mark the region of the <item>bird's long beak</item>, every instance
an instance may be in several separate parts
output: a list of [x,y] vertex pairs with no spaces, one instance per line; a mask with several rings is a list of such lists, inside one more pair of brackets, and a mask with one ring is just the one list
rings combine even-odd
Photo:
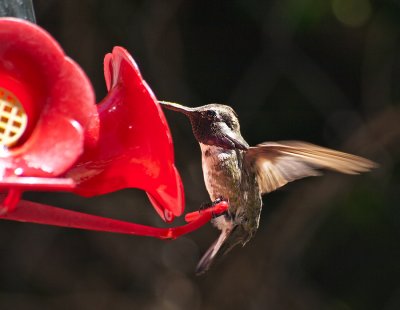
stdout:
[[183,113],[183,114],[188,115],[192,112],[196,111],[195,110],[194,108],[187,107],[180,104],[166,101],[159,101],[160,104],[164,107],[171,110]]

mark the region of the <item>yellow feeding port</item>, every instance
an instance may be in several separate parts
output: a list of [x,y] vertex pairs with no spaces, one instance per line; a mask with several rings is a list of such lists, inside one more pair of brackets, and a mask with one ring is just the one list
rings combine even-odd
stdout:
[[18,139],[22,136],[27,126],[27,122],[28,120],[27,115],[22,105],[14,94],[0,87],[0,146],[6,147],[10,147],[17,143]]

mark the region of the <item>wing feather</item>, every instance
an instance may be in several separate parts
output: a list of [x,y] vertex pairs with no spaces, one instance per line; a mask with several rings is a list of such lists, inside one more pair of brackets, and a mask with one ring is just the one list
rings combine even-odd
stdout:
[[377,166],[375,163],[367,159],[354,155],[326,148],[300,141],[282,141],[280,142],[266,142],[250,148],[246,153],[246,161],[254,165],[262,193],[267,193],[275,190],[283,186],[289,182],[309,176],[316,176],[321,175],[320,169],[326,169],[348,174],[356,174],[367,171]]

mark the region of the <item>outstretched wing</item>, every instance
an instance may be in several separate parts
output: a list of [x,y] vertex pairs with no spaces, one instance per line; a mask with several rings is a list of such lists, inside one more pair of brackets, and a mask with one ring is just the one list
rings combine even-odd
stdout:
[[326,148],[300,141],[281,141],[279,142],[266,142],[250,148],[246,153],[246,162],[254,166],[262,193],[268,193],[290,182],[304,177],[322,175],[318,169],[327,169],[347,174],[356,174],[367,171],[376,166],[374,162],[364,158],[346,153]]

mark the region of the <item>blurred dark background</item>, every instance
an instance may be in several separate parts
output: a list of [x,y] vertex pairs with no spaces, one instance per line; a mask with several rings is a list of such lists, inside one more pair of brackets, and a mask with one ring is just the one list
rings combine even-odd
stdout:
[[[250,144],[277,140],[298,139],[362,155],[379,162],[379,169],[360,176],[346,176],[328,173],[324,177],[301,180],[265,197],[260,228],[255,238],[245,247],[236,249],[220,264],[201,277],[194,276],[194,268],[200,256],[219,234],[210,224],[186,237],[167,242],[148,238],[81,231],[4,221],[0,222],[0,309],[268,309],[391,310],[400,309],[400,107],[400,0],[273,0],[269,1],[119,0],[82,0],[78,1],[34,0],[37,22],[56,38],[69,56],[82,66],[92,81],[99,101],[106,93],[102,70],[103,58],[116,44],[127,48],[136,60],[145,78],[159,99],[179,102],[191,106],[217,102],[230,104],[240,116],[243,135]],[[66,194],[28,193],[25,198],[156,226],[162,225],[143,192],[133,189],[89,200]],[[197,210],[201,203],[208,201],[201,172],[200,152],[186,117],[167,111],[166,115],[174,138],[177,165],[184,181],[188,211]]]

